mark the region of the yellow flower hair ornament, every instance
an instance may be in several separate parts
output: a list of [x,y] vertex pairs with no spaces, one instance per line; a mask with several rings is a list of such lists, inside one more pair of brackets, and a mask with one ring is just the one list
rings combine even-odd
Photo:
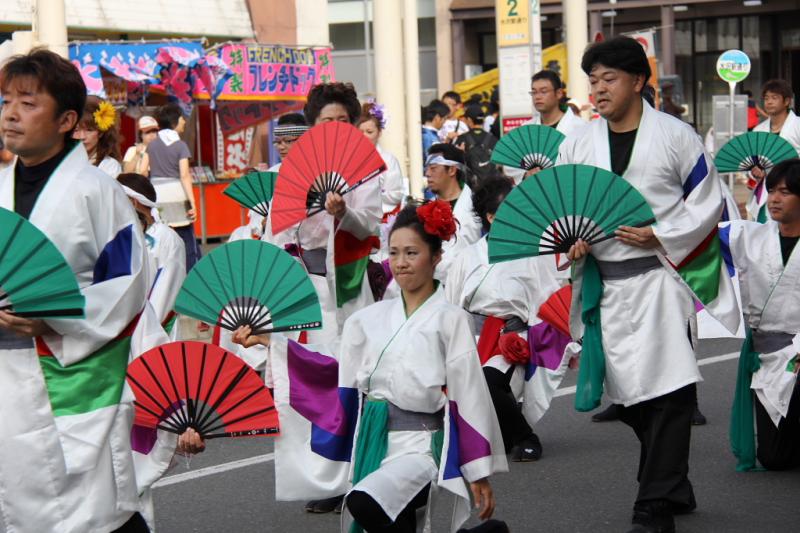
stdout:
[[116,110],[110,103],[103,101],[98,105],[98,109],[93,113],[94,121],[99,131],[104,132],[110,129],[116,123]]

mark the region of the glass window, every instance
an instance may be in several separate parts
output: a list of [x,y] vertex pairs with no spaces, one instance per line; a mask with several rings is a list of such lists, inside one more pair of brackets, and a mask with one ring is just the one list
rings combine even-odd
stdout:
[[676,56],[692,56],[692,28],[691,21],[678,21],[675,25],[675,50]]
[[436,40],[435,18],[420,18],[418,21],[418,28],[419,46],[435,46]]
[[364,36],[364,27],[363,23],[344,23],[340,24],[329,24],[329,37],[335,50],[363,50],[365,41]]

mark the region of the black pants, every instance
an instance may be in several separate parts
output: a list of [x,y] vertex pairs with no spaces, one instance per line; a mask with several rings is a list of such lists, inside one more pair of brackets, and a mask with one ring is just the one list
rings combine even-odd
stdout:
[[519,405],[511,390],[510,383],[515,367],[513,366],[505,373],[493,367],[483,367],[484,374],[498,420],[505,447],[505,452],[509,453],[513,447],[523,440],[531,436],[533,431],[521,412]]
[[757,457],[762,466],[769,470],[781,470],[794,468],[800,466],[800,382],[796,381],[789,405],[786,417],[780,420],[778,428],[776,427],[756,395],[754,394],[755,413],[757,434]]
[[691,423],[696,397],[696,385],[692,384],[667,394],[627,407],[620,406],[620,419],[633,429],[641,445],[638,475],[639,487],[636,503],[641,504],[653,501],[664,500],[671,502],[675,507],[693,506],[694,498],[692,486],[688,478]]
[[355,490],[350,492],[345,500],[348,510],[358,524],[368,533],[414,533],[416,529],[416,510],[426,505],[430,489],[430,484],[421,490],[401,512],[393,523],[378,502],[365,492]]
[[149,533],[150,531],[148,526],[141,514],[135,513],[128,521],[119,528],[113,531],[112,533]]

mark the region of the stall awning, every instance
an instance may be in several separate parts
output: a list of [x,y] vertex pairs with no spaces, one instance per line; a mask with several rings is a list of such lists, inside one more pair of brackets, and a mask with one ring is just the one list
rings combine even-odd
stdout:
[[200,41],[165,41],[161,42],[110,42],[71,43],[69,47],[70,59],[80,70],[89,94],[106,97],[103,81],[103,71],[113,76],[134,84],[159,86],[172,96],[185,103],[191,102],[194,93],[201,92],[214,98],[220,94],[226,81],[233,73],[217,55],[207,56]]

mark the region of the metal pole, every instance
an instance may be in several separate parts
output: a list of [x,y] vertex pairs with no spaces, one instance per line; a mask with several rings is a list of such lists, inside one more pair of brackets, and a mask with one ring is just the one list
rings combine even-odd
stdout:
[[531,5],[531,10],[530,23],[531,27],[530,32],[531,38],[530,47],[531,51],[532,71],[534,74],[543,69],[542,60],[542,47],[541,24],[541,0],[532,0]]
[[[735,132],[734,124],[735,110],[735,92],[736,82],[729,82],[729,92],[730,108],[729,117],[730,121],[729,130],[729,141],[734,138]],[[733,192],[735,182],[733,173],[728,173],[728,185],[732,194]]]
[[[195,214],[200,217],[201,235],[201,244],[205,246],[207,243],[207,235],[206,206],[204,186],[202,179],[198,183],[199,189],[200,213]],[[195,121],[196,148],[197,152],[196,159],[198,166],[202,167],[202,159],[200,133],[200,110],[198,106],[196,110],[197,113]]]
[[365,41],[365,57],[366,67],[367,89],[368,93],[374,93],[373,74],[373,65],[371,55],[371,36],[370,23],[369,8],[370,0],[363,0],[363,9],[364,21],[363,21]]
[[419,51],[418,41],[417,8],[416,0],[404,0],[403,28],[404,40],[405,99],[406,123],[406,129],[408,137],[408,145],[409,165],[408,172],[411,197],[423,199],[423,181],[422,172],[423,162],[421,133],[420,98]]

